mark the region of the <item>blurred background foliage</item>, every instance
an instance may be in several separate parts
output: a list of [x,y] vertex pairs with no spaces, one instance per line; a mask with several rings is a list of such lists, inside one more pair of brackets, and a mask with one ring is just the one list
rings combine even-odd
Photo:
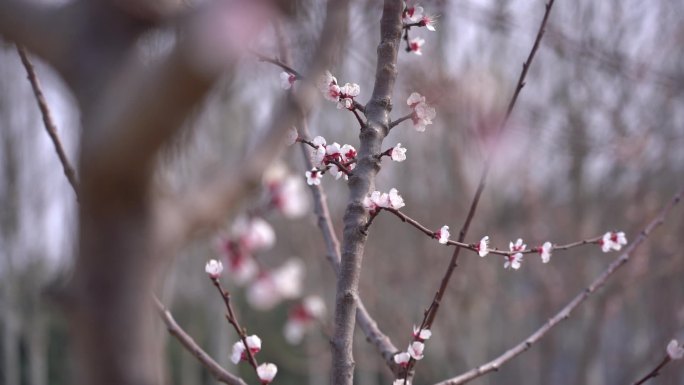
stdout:
[[[495,162],[467,242],[475,242],[486,233],[500,249],[520,236],[532,247],[547,241],[566,243],[620,229],[632,239],[684,181],[684,3],[673,1],[557,1],[541,47],[509,126],[498,143],[493,137],[543,12],[542,0],[424,0],[420,5],[438,17],[437,32],[412,30],[412,35],[426,38],[423,57],[401,52],[393,113],[395,119],[409,111],[404,101],[413,90],[424,94],[437,110],[437,120],[423,133],[416,133],[408,123],[395,128],[386,140],[386,148],[400,142],[408,149],[408,160],[400,164],[385,161],[376,186],[381,191],[398,188],[408,204],[403,211],[434,230],[447,223],[455,234],[464,219],[487,153],[495,154]],[[69,270],[73,252],[76,202],[53,150],[13,45],[0,42],[0,227],[0,385],[70,384],[69,338],[53,294]],[[537,345],[496,372],[474,381],[479,384],[625,384],[648,372],[664,354],[665,345],[672,337],[684,338],[684,217],[679,207],[610,282]],[[519,271],[503,270],[503,258],[464,253],[442,306],[415,383],[432,383],[479,365],[521,341],[583,289],[616,255],[602,253],[596,245],[556,253],[548,265],[530,254]],[[200,181],[204,169],[237,159],[242,152],[259,150],[259,132],[279,94],[279,69],[247,55],[238,71],[225,77],[160,161],[159,194],[177,191]],[[365,254],[360,292],[370,312],[399,348],[409,342],[412,324],[420,322],[452,252],[389,215],[380,215],[372,226]],[[228,359],[235,336],[224,318],[222,304],[203,272],[204,262],[216,255],[212,234],[207,234],[171,259],[159,294],[180,323],[218,361],[251,383],[257,381],[245,363],[236,368]],[[278,384],[327,384],[330,361],[328,343],[330,312],[320,330],[309,333],[301,345],[289,346],[281,333],[288,313],[287,303],[263,313],[248,306],[243,291],[226,280],[233,293],[241,323],[265,340],[260,359],[279,364]],[[306,262],[305,292],[321,295],[330,309],[334,294],[334,280],[313,215],[292,221],[275,216],[268,218],[277,231],[276,247],[258,257],[266,266],[277,266],[293,255]],[[346,51],[331,70],[341,81],[361,84],[360,102],[366,102],[372,90],[381,7],[378,1],[354,1]],[[297,68],[305,68],[323,19],[324,3],[312,0],[295,1],[283,26]],[[79,114],[71,95],[53,71],[39,62],[36,66],[67,151],[76,160]],[[358,126],[352,115],[322,101],[312,113],[309,130],[332,141],[358,146]],[[168,384],[213,384],[213,378],[175,341],[168,338]],[[392,378],[373,349],[359,333],[355,347],[357,385],[389,384]],[[338,235],[347,195],[343,181],[323,178]],[[172,31],[161,30],[140,41],[140,54],[159,57],[173,44]],[[660,384],[684,384],[684,369],[676,362],[655,381]],[[304,176],[300,149],[291,147],[283,157],[293,173]],[[277,53],[273,36],[264,35],[259,51],[270,56]]]

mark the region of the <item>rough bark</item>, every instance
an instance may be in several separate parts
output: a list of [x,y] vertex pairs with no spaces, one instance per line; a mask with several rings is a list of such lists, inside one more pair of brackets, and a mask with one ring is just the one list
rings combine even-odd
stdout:
[[371,99],[366,106],[367,123],[361,130],[358,157],[358,165],[349,180],[350,195],[344,218],[344,232],[342,246],[342,255],[337,284],[334,323],[334,333],[332,341],[332,382],[336,385],[352,385],[353,379],[354,363],[352,349],[353,335],[357,308],[358,286],[366,237],[361,230],[369,217],[362,204],[362,200],[374,187],[375,177],[380,168],[379,160],[374,156],[382,152],[381,145],[389,130],[389,113],[392,107],[391,97],[397,72],[396,63],[402,30],[401,15],[403,8],[402,0],[385,0],[381,22],[381,40],[377,50],[377,61],[375,85]]

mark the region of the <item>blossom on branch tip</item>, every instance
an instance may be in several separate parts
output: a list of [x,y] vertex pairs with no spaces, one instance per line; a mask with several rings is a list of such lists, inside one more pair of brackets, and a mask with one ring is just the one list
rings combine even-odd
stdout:
[[423,103],[426,101],[425,97],[420,94],[416,92],[412,92],[407,100],[407,105],[411,108],[415,108],[418,104]]
[[262,271],[261,275],[250,285],[247,291],[246,296],[248,303],[254,308],[258,310],[269,310],[285,299],[292,299],[300,296],[301,292],[304,269],[301,261],[297,259],[290,259],[278,268],[272,271]]
[[417,55],[422,55],[422,53],[421,49],[425,42],[425,40],[419,37],[415,37],[415,38],[409,40],[408,47],[408,51],[413,53]]
[[413,341],[409,346],[407,350],[408,354],[415,360],[421,360],[424,356],[424,347],[425,347],[424,343],[423,343],[419,341]]
[[341,147],[340,152],[342,156],[342,161],[346,163],[351,161],[352,160],[356,159],[357,153],[357,152],[353,146],[348,144],[346,144]]
[[547,241],[538,249],[542,259],[543,263],[548,263],[550,260],[553,247],[552,243]]
[[309,203],[303,182],[300,178],[293,175],[289,175],[280,180],[269,183],[269,189],[271,204],[277,208],[285,217],[292,219],[298,218],[302,216],[308,211]]
[[223,264],[219,261],[212,259],[206,263],[205,267],[205,271],[209,276],[210,278],[214,279],[218,278],[221,274],[223,270]]
[[671,360],[678,360],[684,358],[684,346],[679,344],[677,340],[673,339],[668,344],[666,350],[668,355]]
[[320,185],[321,181],[321,177],[322,175],[321,173],[318,169],[314,168],[312,170],[304,172],[307,180],[307,184],[310,185]]
[[430,338],[432,334],[430,330],[428,329],[421,329],[421,328],[414,325],[413,328],[413,336],[415,340],[422,342],[426,340],[431,339]]
[[404,200],[403,199],[399,194],[396,188],[392,188],[389,193],[388,197],[389,201],[389,208],[391,208],[397,210],[405,206]]
[[393,385],[411,385],[411,381],[400,378],[401,379],[396,379],[393,381]]
[[408,352],[402,352],[394,355],[393,359],[395,363],[403,367],[407,367],[409,363],[411,357]]
[[419,23],[421,27],[425,27],[429,30],[432,31],[436,31],[435,24],[435,17],[433,16],[427,15],[423,15]]
[[354,97],[358,96],[360,92],[360,85],[353,83],[346,83],[344,86],[340,87],[335,77],[327,70],[325,74],[321,79],[319,84],[319,88],[327,100],[337,103],[337,108],[340,109],[344,108],[354,110]]
[[[245,346],[242,340],[235,342],[232,348],[231,361],[235,364],[239,363],[242,360],[246,360],[248,357],[245,350]],[[253,356],[261,350],[261,339],[256,335],[252,335],[245,338],[248,348]]]
[[407,149],[402,147],[401,148],[401,143],[399,143],[394,147],[392,149],[390,155],[392,160],[397,162],[401,162],[405,160],[406,160],[406,153]]
[[296,79],[295,75],[288,72],[281,72],[280,75],[281,83],[281,87],[286,90],[290,89],[294,83]]
[[271,383],[276,375],[278,370],[276,365],[271,363],[263,363],[257,367],[256,371],[261,383],[265,385]]
[[301,302],[293,306],[289,312],[287,321],[284,328],[284,334],[287,341],[291,344],[296,344],[300,343],[305,333],[315,321],[315,320],[320,319],[324,316],[326,309],[325,304],[320,296],[308,296]]
[[627,244],[627,240],[624,232],[606,232],[602,238],[599,242],[604,253],[610,252],[611,250],[618,251],[625,245]]
[[480,257],[485,257],[489,252],[489,236],[484,236],[480,241],[476,247],[476,251],[477,250]]
[[448,241],[450,236],[449,227],[450,226],[445,225],[443,226],[442,226],[440,230],[435,233],[436,237],[438,238],[438,242],[441,244],[447,244]]
[[325,138],[321,136],[316,136],[312,141],[313,144],[317,147],[321,147],[321,146],[325,147],[327,143]]

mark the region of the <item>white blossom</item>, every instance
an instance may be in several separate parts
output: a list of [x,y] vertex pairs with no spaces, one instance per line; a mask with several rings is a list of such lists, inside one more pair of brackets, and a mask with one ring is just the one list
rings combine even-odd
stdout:
[[425,41],[425,40],[419,37],[416,37],[409,40],[409,51],[412,52],[417,55],[422,55],[422,46],[424,45]]
[[600,241],[601,247],[603,252],[610,252],[611,250],[618,251],[625,245],[627,244],[627,240],[624,232],[606,232]]
[[552,243],[547,241],[539,248],[539,250],[543,263],[548,263],[550,260],[553,247]]
[[668,355],[670,359],[674,360],[678,360],[683,358],[684,356],[684,346],[680,345],[677,340],[673,339],[668,344],[666,350]]
[[210,278],[214,279],[218,278],[221,274],[223,270],[223,265],[220,261],[212,259],[206,263],[205,267],[205,271],[210,277]]
[[404,200],[403,199],[399,194],[396,188],[392,188],[389,192],[388,196],[390,207],[396,210],[397,210],[405,206]]
[[262,384],[268,384],[272,382],[277,373],[278,369],[276,365],[272,363],[263,363],[256,368],[257,374]]
[[321,173],[318,169],[314,168],[312,170],[308,171],[305,172],[306,179],[308,185],[320,185],[321,181],[322,174]]
[[295,75],[288,72],[281,72],[280,75],[281,83],[281,87],[286,90],[290,89],[291,87],[294,83],[296,79]]
[[409,346],[407,350],[407,351],[411,357],[412,358],[416,360],[421,360],[424,356],[424,343],[423,343],[419,341],[413,341]]
[[409,362],[411,357],[409,353],[407,352],[402,352],[394,355],[393,359],[395,363],[401,366],[407,366]]
[[484,257],[485,256],[489,253],[489,236],[484,236],[480,241],[477,246],[477,250],[480,257]]
[[420,341],[429,340],[432,334],[430,330],[428,329],[421,329],[421,328],[414,325],[413,328],[413,334],[414,338]]
[[407,149],[401,147],[401,143],[399,143],[394,147],[392,148],[391,153],[391,158],[393,161],[400,162],[406,160],[406,153]]
[[441,227],[441,229],[436,233],[438,240],[439,244],[447,244],[448,241],[450,236],[449,227],[450,226],[445,225]]

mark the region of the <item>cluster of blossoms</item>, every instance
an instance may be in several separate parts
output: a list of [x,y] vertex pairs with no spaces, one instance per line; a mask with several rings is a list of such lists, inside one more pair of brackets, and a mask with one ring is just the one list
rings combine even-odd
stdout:
[[601,246],[603,252],[609,252],[612,250],[617,251],[621,250],[622,246],[627,244],[627,240],[624,232],[606,232],[602,238],[599,243]]
[[252,282],[247,291],[246,297],[251,306],[258,310],[267,310],[271,309],[284,300],[288,300],[297,298],[301,296],[304,271],[304,267],[301,260],[292,258],[288,260],[281,266],[273,270],[260,272],[259,276]]
[[425,341],[429,339],[432,334],[430,330],[421,328],[414,325],[413,329],[412,340],[406,351],[395,354],[393,358],[395,363],[406,369],[410,364],[411,359],[418,361],[424,357]]
[[355,83],[347,83],[343,86],[339,86],[336,78],[327,70],[325,74],[321,79],[319,85],[319,89],[327,100],[337,103],[337,108],[340,109],[345,108],[351,110],[355,110],[354,98],[360,94],[360,86]]
[[314,325],[316,321],[322,319],[325,314],[326,308],[322,298],[315,296],[309,296],[292,306],[289,312],[287,322],[284,328],[284,335],[287,341],[292,344],[299,344],[307,331]]
[[[262,341],[257,335],[252,335],[245,338],[247,344],[246,348],[242,340],[235,343],[232,348],[231,360],[234,364],[238,364],[241,361],[247,361],[248,359],[247,348],[252,356],[255,356],[261,349]],[[271,363],[263,363],[256,367],[256,372],[261,383],[265,385],[272,382],[278,370],[276,365]]]
[[242,286],[253,280],[259,270],[258,266],[253,256],[256,253],[270,249],[275,244],[275,233],[270,224],[260,217],[246,217],[242,216],[237,218],[233,225],[229,234],[225,234],[219,238],[218,243],[219,250],[227,262],[226,268],[228,273],[235,284]]
[[428,105],[424,96],[414,91],[407,100],[407,104],[412,110],[411,120],[412,120],[414,127],[418,132],[424,132],[427,125],[432,124],[432,119],[434,119],[436,115],[435,109]]
[[355,168],[357,152],[355,148],[348,144],[341,146],[336,142],[327,145],[326,139],[321,136],[317,136],[311,142],[314,148],[312,155],[312,160],[315,167],[311,170],[305,172],[306,180],[309,185],[320,185],[322,175],[327,171],[337,180],[343,177],[348,178],[348,173]]
[[431,15],[425,14],[423,8],[417,5],[406,6],[402,14],[403,27],[405,31],[404,38],[407,42],[406,52],[411,52],[417,55],[422,55],[421,49],[426,40],[419,37],[411,39],[408,38],[408,32],[411,27],[424,27],[431,31],[435,31],[435,17]]
[[396,188],[392,188],[388,193],[382,193],[379,191],[374,191],[363,199],[363,205],[372,215],[377,214],[379,210],[384,208],[397,210],[405,206],[404,200],[399,194]]

